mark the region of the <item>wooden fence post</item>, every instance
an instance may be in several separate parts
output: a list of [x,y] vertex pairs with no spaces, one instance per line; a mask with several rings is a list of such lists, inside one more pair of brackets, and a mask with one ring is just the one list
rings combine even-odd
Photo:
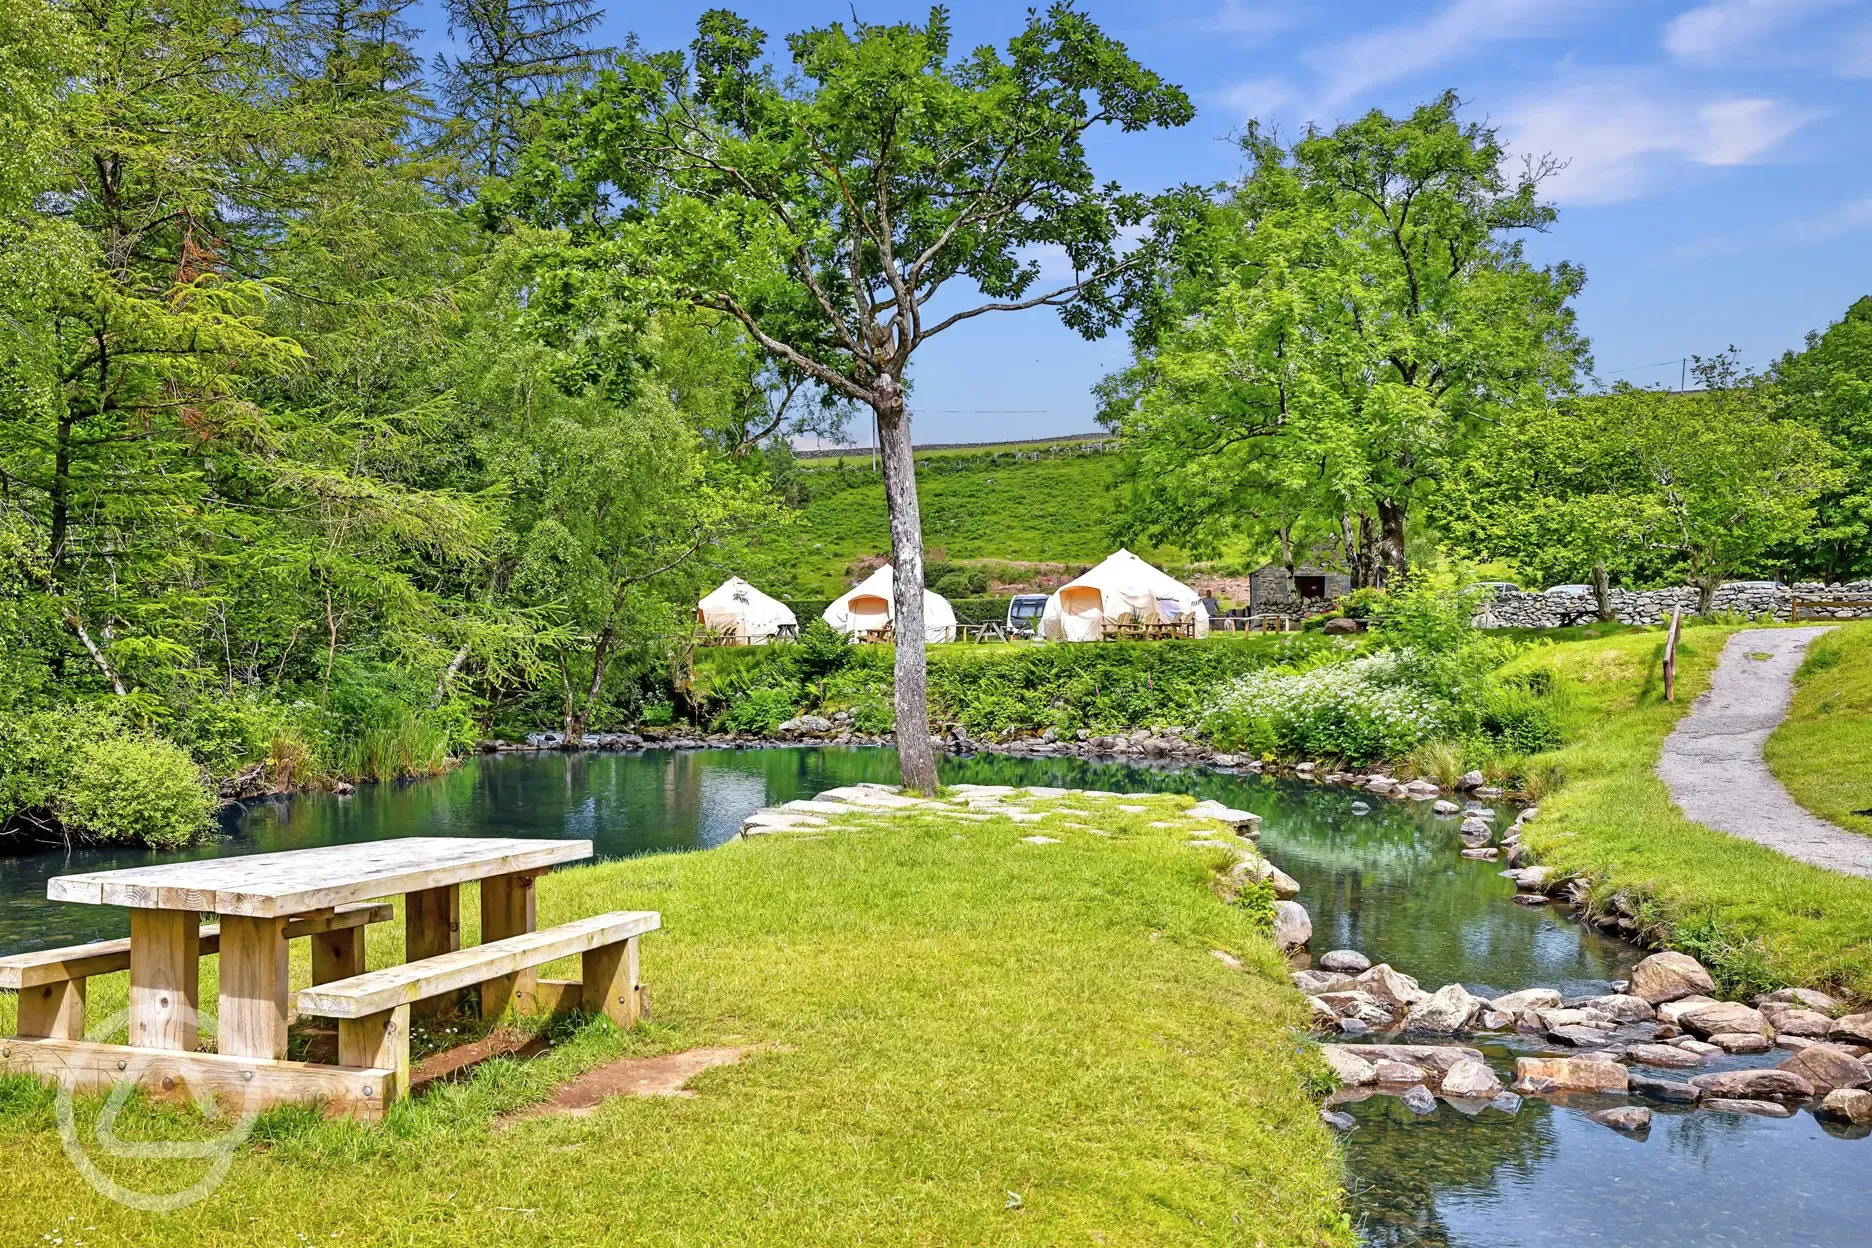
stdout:
[[1680,631],[1682,607],[1674,605],[1665,648],[1663,664],[1664,694],[1667,702],[1674,702],[1676,667],[1676,648]]

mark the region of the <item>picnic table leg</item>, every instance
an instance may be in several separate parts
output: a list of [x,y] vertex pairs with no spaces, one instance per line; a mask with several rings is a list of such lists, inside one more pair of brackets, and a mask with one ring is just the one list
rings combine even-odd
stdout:
[[[459,888],[456,884],[406,893],[406,961],[416,961],[460,949]],[[449,997],[438,997],[415,1003],[416,1015],[434,1015],[449,1005]]]
[[[517,873],[486,878],[481,881],[481,922],[483,943],[533,931],[536,927],[536,875],[529,873]],[[517,1007],[526,1008],[538,1003],[538,969],[529,967],[485,982],[480,986],[481,1010],[483,1019],[496,1019]]]
[[222,916],[220,944],[219,1053],[225,1056],[284,1059],[287,1049],[289,943],[285,935],[285,917]]
[[136,908],[131,911],[131,956],[129,1002],[129,1043],[136,1047],[191,1052],[197,1048],[198,1036],[199,915],[188,911]]
[[364,973],[366,961],[365,930],[363,926],[338,929],[314,934],[311,939],[312,984],[316,985],[329,983]]
[[384,1069],[392,1072],[392,1078],[382,1092],[386,1109],[408,1094],[410,1073],[410,1006],[406,1004],[364,1018],[339,1020],[339,1062],[340,1066]]
[[84,1040],[87,980],[73,979],[20,989],[16,1033],[21,1037],[38,1037],[73,1040]]
[[631,937],[619,943],[588,951],[582,955],[582,1007],[589,1014],[604,1014],[621,1027],[630,1027],[638,1021],[640,1014],[639,989],[639,937]]

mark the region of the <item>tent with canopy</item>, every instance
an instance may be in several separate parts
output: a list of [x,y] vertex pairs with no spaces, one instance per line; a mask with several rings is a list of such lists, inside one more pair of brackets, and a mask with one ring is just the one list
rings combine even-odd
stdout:
[[1042,614],[1040,633],[1045,639],[1059,641],[1094,641],[1102,639],[1105,625],[1125,621],[1144,623],[1177,621],[1193,616],[1195,637],[1205,637],[1209,631],[1209,616],[1197,592],[1123,548],[1051,595]]
[[738,577],[732,577],[701,600],[697,609],[697,618],[702,627],[720,636],[729,644],[766,644],[784,629],[793,630],[798,626],[796,616],[790,608]]
[[[822,617],[835,629],[850,636],[880,630],[892,624],[894,612],[893,598],[894,578],[892,566],[886,563],[827,608]],[[955,641],[957,633],[955,613],[948,601],[941,596],[926,589],[924,593],[924,619],[926,640],[931,643]]]

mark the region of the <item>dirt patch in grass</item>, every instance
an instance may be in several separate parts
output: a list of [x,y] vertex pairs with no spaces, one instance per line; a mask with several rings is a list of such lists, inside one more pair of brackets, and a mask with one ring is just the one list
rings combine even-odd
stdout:
[[547,1115],[587,1116],[609,1097],[624,1095],[644,1097],[693,1097],[698,1095],[685,1086],[697,1074],[719,1066],[735,1064],[753,1049],[749,1046],[703,1046],[683,1051],[644,1058],[622,1058],[590,1071],[560,1087],[549,1100],[503,1119],[503,1124]]

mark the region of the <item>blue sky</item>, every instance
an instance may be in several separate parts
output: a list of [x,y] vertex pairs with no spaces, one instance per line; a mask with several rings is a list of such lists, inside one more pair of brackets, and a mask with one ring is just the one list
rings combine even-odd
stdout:
[[[1872,0],[1442,0],[1430,3],[1265,4],[1259,0],[1081,0],[1080,6],[1147,65],[1190,91],[1199,116],[1181,131],[1099,137],[1090,146],[1097,173],[1138,189],[1229,179],[1240,167],[1230,136],[1251,116],[1295,134],[1309,121],[1331,124],[1376,107],[1397,112],[1454,87],[1474,117],[1495,123],[1513,153],[1552,154],[1571,163],[1546,189],[1561,211],[1556,227],[1528,245],[1534,258],[1583,263],[1590,281],[1577,306],[1602,379],[1676,384],[1679,358],[1736,345],[1744,362],[1763,366],[1872,287]],[[924,346],[914,363],[914,431],[918,442],[1050,435],[1094,428],[1089,387],[1126,358],[1122,337],[1088,345],[1043,310],[976,318]],[[777,56],[784,32],[858,15],[868,21],[921,20],[928,5],[870,0],[727,3],[769,32]],[[611,7],[602,34],[613,43],[634,32],[652,49],[685,46],[704,4]],[[1019,26],[1025,5],[958,1],[950,6],[958,44],[1003,43]]]

